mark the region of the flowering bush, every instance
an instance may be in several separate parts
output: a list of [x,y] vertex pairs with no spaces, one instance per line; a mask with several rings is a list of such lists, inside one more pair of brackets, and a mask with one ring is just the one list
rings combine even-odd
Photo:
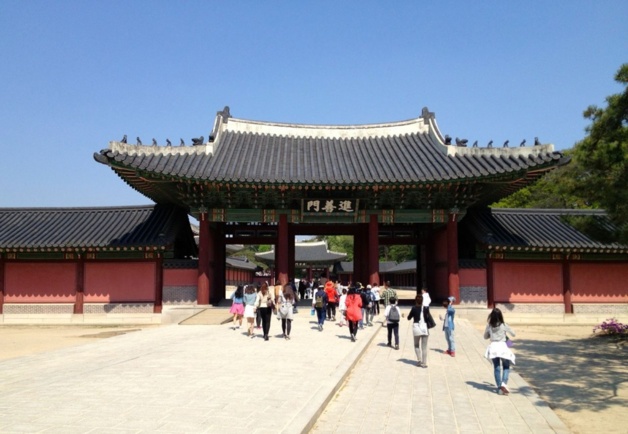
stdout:
[[609,318],[593,328],[593,333],[599,333],[604,335],[621,336],[628,336],[628,325],[623,324],[619,322],[616,318]]

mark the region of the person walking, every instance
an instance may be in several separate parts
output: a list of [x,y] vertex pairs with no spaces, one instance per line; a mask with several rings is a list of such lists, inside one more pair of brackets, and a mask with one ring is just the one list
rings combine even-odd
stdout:
[[378,316],[380,313],[380,305],[379,307],[381,297],[380,292],[380,288],[377,282],[373,282],[371,290],[374,299],[373,308],[373,314]]
[[283,336],[286,340],[290,340],[291,325],[293,318],[293,314],[294,292],[292,288],[289,289],[285,287],[290,287],[289,283],[288,285],[285,285],[278,304],[278,317],[281,321]]
[[322,331],[325,320],[326,310],[326,306],[328,301],[326,292],[324,290],[324,286],[320,285],[312,300],[312,306],[315,310],[317,314],[318,326],[319,331]]
[[[397,300],[397,295],[395,290],[390,287],[390,281],[386,281],[384,284],[384,289],[382,292],[382,300],[385,307],[389,306],[389,301],[391,297],[393,297]],[[382,325],[386,327],[387,323],[385,319],[382,324]]]
[[255,290],[255,286],[251,284],[246,286],[245,291],[243,297],[243,301],[245,306],[244,311],[244,316],[246,319],[248,327],[247,331],[247,335],[252,338],[254,337],[253,329],[255,317],[256,317],[255,304],[257,297]]
[[269,341],[269,332],[272,312],[273,304],[273,296],[270,292],[267,283],[263,283],[258,293],[255,306],[260,313],[262,325],[264,341]]
[[345,319],[346,315],[346,308],[347,310],[346,304],[347,292],[346,288],[342,288],[342,294],[340,295],[339,302],[340,319],[338,323],[339,326],[344,326]]
[[362,318],[362,301],[361,297],[357,292],[355,287],[350,287],[345,301],[346,307],[346,315],[349,327],[350,334],[352,342],[355,342],[358,329],[358,323]]
[[375,310],[375,297],[372,291],[371,285],[367,285],[366,290],[366,297],[368,302],[366,312],[367,317],[366,318],[366,324],[369,326],[373,326],[373,322]]
[[[233,314],[232,325],[232,329],[235,330],[241,327],[242,323],[243,313],[244,315],[243,286],[239,284],[236,289],[231,296],[232,304],[229,313]],[[235,325],[239,322],[237,326]]]
[[427,368],[427,363],[429,330],[428,323],[431,325],[434,321],[427,307],[423,306],[423,299],[422,295],[417,295],[415,299],[415,306],[412,307],[407,319],[413,321],[413,329],[414,347],[419,367]]
[[445,315],[439,315],[439,319],[443,321],[443,329],[445,336],[448,348],[445,352],[451,356],[451,357],[455,357],[455,350],[454,323],[455,309],[453,308],[453,304],[455,301],[455,297],[451,296],[447,300],[443,302],[443,306],[446,310]]
[[508,335],[515,336],[515,333],[504,321],[503,315],[500,309],[494,308],[490,313],[487,319],[487,324],[484,334],[484,339],[490,339],[490,343],[487,348],[485,355],[486,358],[491,359],[493,363],[495,383],[497,388],[496,392],[506,395],[510,392],[507,385],[509,376],[510,367],[510,363],[515,364],[515,355],[507,345]]
[[336,289],[333,282],[330,280],[325,283],[324,290],[328,298],[328,302],[326,308],[326,319],[328,320],[335,321],[336,317],[337,294]]
[[384,314],[387,322],[388,338],[387,346],[392,347],[392,336],[394,333],[395,343],[394,349],[399,350],[399,323],[402,315],[398,306],[396,298],[391,297],[389,301],[390,302],[386,309]]
[[421,293],[423,297],[423,306],[425,306],[429,307],[431,303],[431,298],[429,295],[427,288],[423,287],[421,290]]

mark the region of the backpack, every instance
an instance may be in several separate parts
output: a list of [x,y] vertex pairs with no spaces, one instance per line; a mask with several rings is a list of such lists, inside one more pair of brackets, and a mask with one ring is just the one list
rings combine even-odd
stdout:
[[371,291],[367,291],[366,294],[367,303],[367,307],[371,308],[373,306],[374,296]]
[[315,307],[318,308],[323,308],[323,297],[322,295],[318,295],[318,292],[315,299]]
[[392,305],[390,309],[388,317],[388,321],[393,322],[399,322],[400,320],[399,308],[397,306],[393,305]]

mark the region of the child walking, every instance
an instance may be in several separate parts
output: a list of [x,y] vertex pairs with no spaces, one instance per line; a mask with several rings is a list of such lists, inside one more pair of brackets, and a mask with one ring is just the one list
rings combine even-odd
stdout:
[[444,317],[441,315],[439,315],[440,320],[443,320],[443,329],[445,336],[448,348],[445,352],[451,356],[451,357],[455,357],[455,341],[454,330],[455,328],[454,323],[455,309],[453,308],[453,304],[455,301],[455,297],[450,297],[445,301],[443,302],[443,306],[446,310]]

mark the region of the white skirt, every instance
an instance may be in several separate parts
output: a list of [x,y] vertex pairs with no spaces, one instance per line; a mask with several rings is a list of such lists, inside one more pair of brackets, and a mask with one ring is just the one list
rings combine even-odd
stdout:
[[254,306],[252,305],[246,305],[244,311],[244,317],[247,318],[255,318],[256,315],[254,310]]
[[491,342],[488,346],[486,350],[485,357],[489,359],[500,358],[510,360],[515,365],[515,356],[513,352],[508,348],[506,342]]

